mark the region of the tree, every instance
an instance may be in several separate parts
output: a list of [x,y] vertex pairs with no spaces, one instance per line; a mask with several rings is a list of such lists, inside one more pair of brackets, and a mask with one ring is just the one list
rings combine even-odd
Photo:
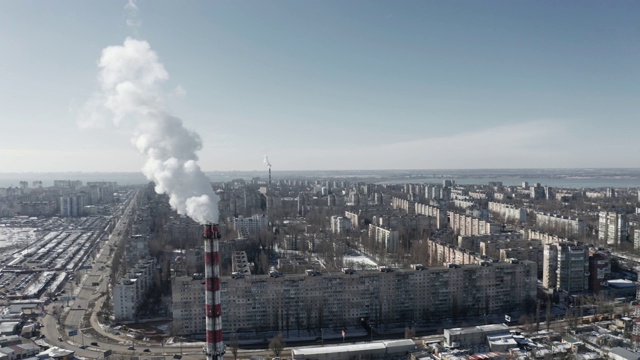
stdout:
[[237,357],[239,348],[239,344],[237,336],[238,335],[234,332],[233,336],[231,340],[231,352],[234,358],[234,360],[237,360]]
[[56,320],[58,325],[61,325],[62,321],[63,311],[62,307],[59,307],[55,306],[52,311],[52,315]]
[[410,339],[414,337],[415,337],[416,331],[414,327],[412,325],[411,327],[407,326],[405,328],[405,339]]
[[279,357],[285,346],[282,333],[278,333],[277,335],[273,337],[269,344],[269,349],[274,353],[275,357]]
[[551,298],[549,297],[547,301],[546,308],[545,320],[546,326],[546,331],[548,332],[550,329],[552,314],[552,307]]

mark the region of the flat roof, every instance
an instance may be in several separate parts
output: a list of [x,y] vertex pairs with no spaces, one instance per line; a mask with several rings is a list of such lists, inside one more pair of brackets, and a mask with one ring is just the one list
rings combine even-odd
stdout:
[[383,342],[373,342],[371,343],[354,344],[346,345],[304,348],[296,349],[292,349],[292,354],[297,355],[310,355],[331,354],[351,352],[364,351],[383,351],[387,348]]

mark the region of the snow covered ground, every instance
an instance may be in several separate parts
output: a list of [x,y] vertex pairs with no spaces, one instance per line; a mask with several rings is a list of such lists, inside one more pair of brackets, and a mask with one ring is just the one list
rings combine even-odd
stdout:
[[0,261],[5,260],[4,257],[12,253],[17,249],[25,247],[29,243],[33,243],[37,238],[36,228],[28,228],[6,227],[0,226]]
[[377,264],[373,261],[367,257],[363,255],[354,256],[348,255],[344,255],[343,262],[345,267],[349,267],[355,270],[373,270],[377,269]]

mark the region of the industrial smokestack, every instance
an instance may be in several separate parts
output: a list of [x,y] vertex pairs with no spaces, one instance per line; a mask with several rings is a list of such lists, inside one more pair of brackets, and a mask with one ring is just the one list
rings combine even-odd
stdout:
[[206,336],[206,340],[205,351],[207,360],[222,360],[225,352],[222,336],[222,314],[220,292],[220,271],[219,238],[221,237],[218,230],[217,224],[205,224],[203,230],[205,256],[205,280],[206,292],[205,296]]
[[269,187],[271,184],[271,164],[269,160],[267,155],[265,153],[264,157],[264,161],[263,159],[264,164],[268,167],[269,177],[268,181]]

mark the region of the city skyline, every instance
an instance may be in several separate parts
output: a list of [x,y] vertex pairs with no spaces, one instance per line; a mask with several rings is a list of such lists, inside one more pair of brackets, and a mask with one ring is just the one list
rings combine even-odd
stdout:
[[130,129],[110,125],[85,129],[77,125],[78,112],[97,88],[97,62],[104,47],[121,45],[128,36],[148,43],[170,75],[162,90],[170,111],[201,137],[200,165],[205,171],[260,170],[265,153],[277,170],[523,168],[640,167],[634,135],[640,128],[636,120],[640,53],[637,42],[640,29],[633,17],[640,5],[633,3],[566,2],[561,4],[480,2],[466,4],[407,2],[401,4],[360,2],[192,2],[188,4],[137,1],[135,14],[125,1],[96,3],[70,1],[62,3],[6,2],[0,14],[1,45],[9,55],[0,59],[0,72],[5,80],[0,86],[0,115],[5,129],[0,134],[0,168],[4,172],[95,171],[139,172],[144,162],[130,142]]

